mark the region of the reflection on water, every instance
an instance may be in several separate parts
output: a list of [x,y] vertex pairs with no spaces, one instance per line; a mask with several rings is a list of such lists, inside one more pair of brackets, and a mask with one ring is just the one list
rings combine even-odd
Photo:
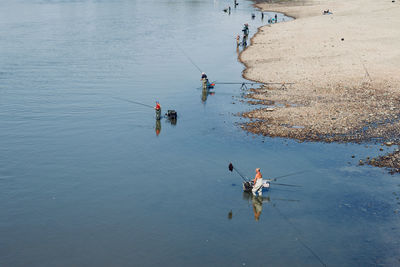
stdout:
[[263,202],[267,203],[270,202],[270,197],[268,196],[255,196],[250,192],[243,192],[243,199],[245,199],[247,201],[251,200],[253,210],[254,214],[254,217],[256,221],[259,221],[261,214],[263,206]]
[[161,120],[156,119],[156,123],[155,128],[156,136],[160,136],[159,135],[161,131]]
[[202,94],[201,99],[204,104],[206,102],[209,95],[213,95],[216,93],[212,91],[209,90],[211,89],[205,88],[202,89]]
[[[242,197],[242,198],[248,202],[251,200],[252,205],[254,214],[255,221],[259,221],[263,206],[263,203],[271,203],[275,208],[275,202],[281,202],[279,201],[288,202],[299,202],[301,201],[296,199],[280,198],[273,198],[273,202],[270,196],[255,196],[250,192],[243,192]],[[231,218],[232,216],[232,209],[231,211]]]
[[260,221],[259,220],[262,210],[263,198],[260,196],[252,196],[252,203],[253,207],[254,215],[256,221]]

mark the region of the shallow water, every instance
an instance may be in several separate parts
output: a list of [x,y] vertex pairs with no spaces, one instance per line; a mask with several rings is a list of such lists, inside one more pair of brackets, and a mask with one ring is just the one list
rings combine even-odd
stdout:
[[[214,95],[202,96],[199,72],[182,50],[213,80],[221,82],[241,82],[242,65],[237,60],[235,36],[240,33],[243,23],[249,22],[251,35],[262,23],[258,12],[254,21],[250,16],[254,11],[249,2],[238,1],[241,5],[229,15],[221,11],[231,2],[226,1],[144,0],[0,1],[0,203],[0,266],[144,266],[157,265],[226,266],[249,265],[291,266],[296,265],[320,266],[322,261],[328,265],[344,266],[385,264],[396,265],[399,261],[399,209],[400,185],[399,176],[390,176],[383,170],[357,165],[358,159],[381,153],[378,146],[307,143],[249,135],[235,123],[244,121],[233,114],[253,108],[240,102],[240,85],[217,85]],[[309,172],[284,178],[280,182],[302,185],[302,188],[274,186],[259,200],[242,193],[240,176],[227,170],[229,161],[250,177],[256,167],[261,167],[264,177],[273,177],[304,170]],[[158,126],[152,109],[122,99],[141,102],[150,105],[159,100],[164,110],[176,109],[179,117],[175,126],[163,118]],[[257,222],[254,211],[258,212],[262,210]]]

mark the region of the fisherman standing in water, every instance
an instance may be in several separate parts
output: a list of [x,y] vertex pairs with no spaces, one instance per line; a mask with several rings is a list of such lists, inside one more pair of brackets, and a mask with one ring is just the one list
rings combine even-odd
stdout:
[[247,37],[249,33],[249,28],[247,22],[245,25],[244,23],[244,28],[242,30],[244,35]]
[[254,179],[253,182],[254,185],[253,186],[252,192],[255,197],[257,192],[260,197],[262,195],[263,183],[262,175],[260,171],[260,168],[258,168],[254,171],[256,171],[256,174]]
[[156,106],[154,108],[156,112],[156,119],[159,120],[161,119],[161,106],[157,100],[156,102]]
[[244,23],[244,28],[242,29],[243,35],[242,47],[243,45],[244,47],[247,46],[247,41],[249,33],[249,30],[247,22],[245,25]]
[[204,73],[206,72],[202,72],[201,79],[201,80],[203,84],[203,89],[207,89],[208,87],[208,79],[206,74]]

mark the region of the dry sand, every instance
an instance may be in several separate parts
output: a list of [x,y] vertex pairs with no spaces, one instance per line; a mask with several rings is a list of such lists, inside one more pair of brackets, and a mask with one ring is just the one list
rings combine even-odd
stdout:
[[[245,78],[263,83],[274,82],[295,83],[286,90],[267,86],[253,90],[248,96],[254,100],[260,100],[268,105],[242,115],[252,120],[244,126],[250,132],[272,136],[287,137],[302,140],[358,142],[376,140],[383,142],[391,141],[400,142],[400,1],[382,0],[289,1],[276,4],[260,3],[256,0],[258,7],[265,11],[277,11],[296,18],[295,20],[262,27],[252,40],[252,45],[241,53],[240,59],[246,66],[244,73]],[[323,11],[329,9],[333,14],[323,16]]]
[[[397,128],[393,126],[399,118],[400,101],[400,2],[363,0],[345,0],[326,1],[310,1],[305,4],[292,3],[276,4],[257,4],[262,10],[275,10],[296,17],[296,20],[262,27],[253,39],[252,45],[241,54],[240,58],[246,66],[244,76],[251,80],[262,82],[294,82],[286,91],[265,87],[255,91],[249,96],[255,99],[272,101],[283,105],[274,107],[274,111],[261,109],[243,115],[261,120],[254,124],[249,124],[248,130],[268,135],[306,139],[332,141],[361,141],[373,138],[393,139]],[[332,11],[332,15],[321,15],[326,8]]]
[[[374,83],[388,83],[394,86],[400,86],[400,1],[393,3],[389,0],[337,0],[333,1],[323,0],[321,1],[309,1],[306,5],[274,4],[257,4],[261,9],[279,11],[296,18],[296,20],[263,27],[253,40],[252,46],[241,54],[241,59],[248,67],[244,73],[246,77],[252,80],[267,82],[296,82],[296,88],[307,87],[327,87],[335,85],[356,86],[366,80],[366,69]],[[321,15],[326,8],[332,11],[333,15]]]

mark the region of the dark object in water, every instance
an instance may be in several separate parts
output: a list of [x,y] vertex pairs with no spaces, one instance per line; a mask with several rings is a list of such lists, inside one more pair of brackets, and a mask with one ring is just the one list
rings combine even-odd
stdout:
[[231,209],[230,212],[228,214],[228,219],[231,220],[233,216],[233,213]]
[[232,173],[233,169],[233,165],[231,162],[228,167],[229,171],[231,171]]
[[170,120],[172,119],[176,119],[177,117],[177,112],[174,110],[168,110],[166,114],[165,114]]
[[253,187],[253,183],[251,182],[243,182],[243,191],[246,192],[251,192]]
[[168,110],[166,114],[165,115],[167,119],[172,125],[176,125],[177,123],[177,112],[174,110]]

